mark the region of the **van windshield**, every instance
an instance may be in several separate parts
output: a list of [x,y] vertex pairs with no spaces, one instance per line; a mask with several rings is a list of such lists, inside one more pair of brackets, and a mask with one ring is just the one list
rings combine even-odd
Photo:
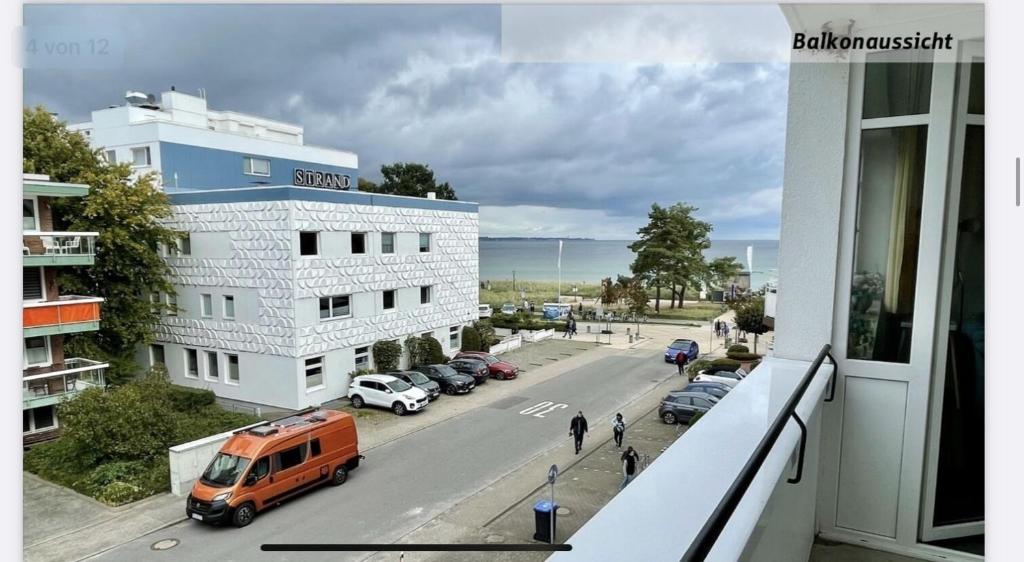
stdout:
[[235,484],[248,465],[251,459],[239,456],[222,453],[218,453],[201,477],[201,481],[207,485],[217,487],[227,487]]

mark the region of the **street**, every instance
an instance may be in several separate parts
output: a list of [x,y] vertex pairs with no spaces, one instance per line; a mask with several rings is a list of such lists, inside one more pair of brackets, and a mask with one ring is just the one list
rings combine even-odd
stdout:
[[[646,348],[605,357],[509,396],[368,451],[361,467],[352,473],[347,483],[338,488],[321,488],[261,513],[247,528],[213,527],[187,520],[99,555],[104,560],[246,560],[358,560],[371,554],[263,553],[258,546],[263,543],[391,543],[544,451],[571,439],[568,435],[569,419],[580,409],[586,414],[591,429],[607,422],[614,410],[676,372],[661,361],[661,350]],[[151,545],[166,538],[180,541],[169,550],[152,550]],[[444,401],[459,399],[447,397],[433,407],[445,407]]]

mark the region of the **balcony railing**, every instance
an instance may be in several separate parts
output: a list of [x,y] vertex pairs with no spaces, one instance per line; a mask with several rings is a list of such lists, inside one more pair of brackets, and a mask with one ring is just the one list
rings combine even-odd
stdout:
[[23,234],[23,266],[68,265],[90,265],[94,264],[97,232],[59,232],[27,231]]
[[28,409],[55,404],[65,397],[68,397],[88,388],[103,387],[105,370],[110,364],[82,358],[69,358],[62,364],[38,371],[33,371],[33,374],[23,377],[23,409]]
[[813,538],[819,423],[823,401],[828,402],[834,387],[835,366],[823,362],[830,352],[827,345],[813,362],[767,358],[624,489],[565,542],[572,545],[572,553],[555,553],[548,562],[595,559],[660,561],[807,560]]
[[100,318],[100,304],[105,300],[97,297],[76,296],[68,295],[59,297],[55,300],[32,302],[24,302],[23,307],[23,328],[25,337],[62,334],[98,330]]

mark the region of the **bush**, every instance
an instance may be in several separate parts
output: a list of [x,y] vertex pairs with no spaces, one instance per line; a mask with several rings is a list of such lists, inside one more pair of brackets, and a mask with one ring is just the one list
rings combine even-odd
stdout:
[[358,369],[349,373],[350,380],[363,375],[373,374],[373,370],[369,369]]
[[439,364],[446,363],[442,345],[437,339],[432,336],[425,336],[420,339],[420,352],[425,364]]
[[386,340],[382,340],[373,344],[372,349],[372,353],[375,365],[378,370],[382,372],[397,370],[399,367],[400,360],[402,353],[402,346],[394,341]]
[[480,351],[489,351],[491,345],[496,343],[501,340],[496,335],[491,323],[486,320],[480,320],[474,323],[475,328],[479,334],[480,338]]
[[752,353],[730,353],[726,356],[730,359],[738,361],[751,361],[760,359],[762,357],[760,355]]
[[747,346],[740,344],[733,344],[728,347],[727,352],[728,354],[737,353],[749,353],[749,349]]
[[686,372],[691,380],[695,378],[701,370],[706,369],[712,365],[712,362],[706,359],[699,359],[689,363],[686,368]]
[[704,414],[704,412],[700,411],[696,411],[690,419],[688,423],[688,424],[691,428]]
[[100,501],[109,505],[116,506],[120,505],[141,499],[149,495],[140,487],[131,483],[117,481],[119,482],[113,482],[103,488],[95,497]]
[[463,327],[461,342],[461,350],[466,351],[482,351],[481,346],[481,340],[480,335],[475,326],[468,325]]
[[749,369],[751,372],[759,366],[761,362],[760,360],[756,360],[750,364],[750,368]]
[[180,411],[195,411],[215,403],[215,393],[209,390],[185,387],[173,385],[169,385],[168,393],[173,409]]
[[735,369],[741,366],[739,361],[734,359],[728,358],[719,358],[713,360],[710,366],[715,367],[726,369]]

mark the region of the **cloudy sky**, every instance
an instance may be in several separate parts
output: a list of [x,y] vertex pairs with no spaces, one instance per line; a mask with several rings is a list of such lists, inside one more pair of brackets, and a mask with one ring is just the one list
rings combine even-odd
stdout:
[[181,92],[205,88],[211,108],[245,112],[304,125],[306,142],[358,152],[361,176],[378,180],[380,164],[398,161],[425,162],[464,199],[481,203],[481,234],[495,236],[570,236],[628,240],[644,222],[651,203],[687,202],[700,208],[699,217],[714,223],[716,239],[774,239],[778,236],[786,110],[787,66],[775,55],[786,50],[786,24],[776,6],[664,7],[610,7],[542,12],[545,7],[505,9],[495,6],[243,6],[101,6],[37,5],[24,8],[27,29],[59,25],[108,39],[119,63],[100,68],[71,65],[25,69],[24,103],[44,105],[71,123],[87,120],[91,110],[122,103],[126,89],[158,93],[174,85]]

